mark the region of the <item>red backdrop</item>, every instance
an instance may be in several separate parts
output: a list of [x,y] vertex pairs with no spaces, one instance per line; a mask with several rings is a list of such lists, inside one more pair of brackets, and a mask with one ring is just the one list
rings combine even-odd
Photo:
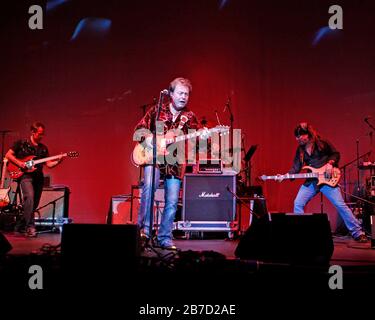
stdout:
[[[79,159],[67,160],[59,167],[45,172],[51,175],[53,184],[66,184],[72,190],[70,216],[77,222],[104,222],[111,195],[130,193],[130,185],[137,182],[139,170],[130,164],[129,158],[133,147],[132,136],[134,126],[142,115],[141,106],[148,103],[177,76],[188,77],[193,84],[190,106],[198,116],[204,116],[215,121],[214,110],[218,110],[222,122],[229,125],[229,114],[223,110],[227,97],[231,97],[235,128],[240,128],[245,135],[245,150],[253,144],[260,145],[252,160],[252,175],[283,173],[290,168],[296,145],[292,130],[299,121],[308,121],[333,142],[342,154],[341,166],[356,157],[357,140],[360,153],[370,150],[369,128],[363,120],[367,115],[374,116],[375,89],[375,51],[371,1],[341,1],[344,13],[344,30],[324,36],[316,46],[312,44],[317,30],[328,25],[330,1],[283,1],[281,5],[260,1],[227,1],[221,10],[219,1],[143,1],[121,3],[117,1],[80,1],[68,2],[45,15],[43,31],[33,31],[27,28],[27,0],[9,7],[1,29],[1,45],[3,53],[0,104],[1,110],[0,129],[12,129],[12,133],[5,137],[5,149],[9,147],[13,140],[28,135],[30,123],[38,119],[46,124],[47,134],[44,141],[49,147],[51,154],[69,150],[79,150]],[[296,191],[301,181],[281,183],[268,182],[264,186],[270,211],[291,212]],[[88,36],[80,35],[74,42],[70,39],[79,21],[87,17],[109,18],[112,22],[109,34],[100,36],[94,32]],[[355,181],[355,167],[349,166],[348,171],[351,190]],[[318,198],[308,207],[308,211],[321,211]],[[332,209],[326,201],[324,210],[332,213]]]

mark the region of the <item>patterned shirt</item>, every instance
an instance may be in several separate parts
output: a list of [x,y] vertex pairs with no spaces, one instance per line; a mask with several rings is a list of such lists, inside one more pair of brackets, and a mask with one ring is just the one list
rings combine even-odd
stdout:
[[[199,128],[197,119],[194,113],[188,109],[184,108],[173,121],[173,115],[170,110],[169,103],[166,103],[161,106],[159,117],[159,121],[163,122],[164,124],[163,132],[165,133],[170,130],[177,129],[182,129],[183,134],[187,134],[189,129],[193,129],[197,130]],[[145,134],[147,130],[153,131],[155,127],[155,120],[157,109],[157,105],[151,108],[135,127],[135,131],[139,130],[138,132],[141,134]],[[176,177],[182,178],[183,174],[184,174],[185,166],[177,163],[175,164],[168,164],[166,159],[164,159],[163,163],[158,165],[161,172],[162,176],[168,175],[172,175]],[[182,116],[186,117],[181,121]],[[186,143],[184,141],[177,143]],[[148,129],[144,131],[141,129]],[[183,121],[187,118],[186,122]]]

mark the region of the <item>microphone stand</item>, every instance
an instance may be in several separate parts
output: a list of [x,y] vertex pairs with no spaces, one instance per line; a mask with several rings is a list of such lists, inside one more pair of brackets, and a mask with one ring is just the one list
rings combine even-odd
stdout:
[[369,123],[368,119],[365,119],[366,124],[372,129],[375,130],[375,127],[370,123]]
[[233,155],[233,129],[234,117],[231,108],[231,98],[229,97],[226,103],[224,111],[226,109],[228,109],[230,116],[230,136],[229,153],[232,157]]
[[250,213],[253,215],[254,215],[258,218],[260,218],[260,215],[258,214],[250,208],[250,205],[249,207],[245,201],[244,201],[239,197],[231,190],[229,186],[226,187],[227,191],[231,193],[239,202],[247,208],[248,208]]
[[156,140],[157,122],[159,118],[160,112],[161,107],[163,102],[163,97],[164,95],[162,91],[159,96],[159,100],[157,105],[157,109],[155,119],[153,134],[153,154],[152,171],[151,188],[151,192],[149,212],[150,216],[149,223],[150,223],[149,228],[149,234],[151,241],[152,245],[153,243],[153,239],[152,235],[153,231],[153,211],[155,187],[155,180],[156,170],[157,162],[156,164],[157,157],[157,153],[156,149],[157,145]]
[[[373,150],[373,131],[371,131],[368,133],[370,140],[370,150]],[[375,128],[369,121],[367,117],[365,120],[364,120],[369,127],[373,130],[375,130]]]
[[360,184],[359,186],[360,181],[359,164],[359,140],[356,140],[356,148],[357,164],[357,191],[359,195],[360,189]]
[[[146,113],[146,109],[147,107],[151,107],[155,105],[156,103],[156,99],[154,96],[153,101],[154,102],[146,104],[139,107],[142,109],[142,117],[144,117]],[[142,178],[142,169],[141,165],[139,169],[139,173],[138,186],[142,185],[141,184]]]

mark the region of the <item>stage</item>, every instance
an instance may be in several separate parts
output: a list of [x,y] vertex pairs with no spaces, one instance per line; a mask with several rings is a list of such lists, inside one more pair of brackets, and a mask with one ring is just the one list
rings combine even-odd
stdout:
[[[184,286],[199,285],[212,282],[212,286],[236,288],[249,285],[253,288],[268,289],[276,289],[284,288],[286,284],[289,288],[318,290],[326,293],[331,291],[328,286],[330,274],[327,266],[294,265],[286,263],[273,263],[272,261],[246,260],[236,258],[234,253],[240,239],[229,240],[224,238],[211,239],[196,236],[196,239],[182,240],[176,239],[177,251],[164,250],[156,247],[150,247],[142,248],[135,264],[122,263],[120,246],[115,245],[110,251],[111,256],[105,254],[106,246],[101,247],[94,243],[94,258],[87,256],[89,260],[82,264],[82,260],[78,260],[68,271],[74,275],[69,284],[78,289],[84,289],[98,283],[107,287],[117,286],[123,283],[128,283],[133,276],[141,275],[140,287],[144,286],[148,279],[157,287],[161,280]],[[64,286],[66,279],[61,263],[61,233],[48,233],[40,234],[35,238],[27,238],[9,232],[3,234],[13,247],[8,253],[2,264],[1,273],[10,290],[27,289],[27,281],[30,276],[28,270],[31,265],[40,265],[46,273],[45,289],[55,290]],[[334,252],[330,262],[330,266],[337,265],[343,269],[344,289],[351,291],[373,289],[375,277],[375,250],[371,248],[370,243],[358,243],[348,237],[333,237],[334,243]],[[118,257],[114,258],[117,254],[114,250],[118,250]],[[81,252],[82,256],[85,256],[85,252]]]
[[[375,249],[371,249],[370,243],[358,243],[347,236],[341,237],[334,237],[334,252],[331,260],[331,264],[335,264],[343,266],[375,266]],[[26,256],[32,254],[37,254],[43,252],[43,246],[59,246],[61,239],[61,234],[57,233],[48,233],[40,234],[35,238],[26,238],[22,236],[18,236],[12,233],[3,233],[11,244],[13,248],[8,254],[11,256]],[[199,239],[197,235],[197,239],[191,240],[175,240],[178,250],[185,251],[191,250],[194,251],[214,251],[223,255],[228,259],[236,259],[234,252],[239,240],[215,239]],[[143,252],[143,256],[148,254]]]

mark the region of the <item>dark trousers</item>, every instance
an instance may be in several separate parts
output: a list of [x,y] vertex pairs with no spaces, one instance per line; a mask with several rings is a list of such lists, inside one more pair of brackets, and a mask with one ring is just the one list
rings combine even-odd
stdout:
[[43,189],[43,174],[38,172],[34,172],[36,173],[25,174],[21,177],[19,182],[22,194],[23,217],[17,226],[21,227],[34,227],[34,210],[38,207],[42,193]]

